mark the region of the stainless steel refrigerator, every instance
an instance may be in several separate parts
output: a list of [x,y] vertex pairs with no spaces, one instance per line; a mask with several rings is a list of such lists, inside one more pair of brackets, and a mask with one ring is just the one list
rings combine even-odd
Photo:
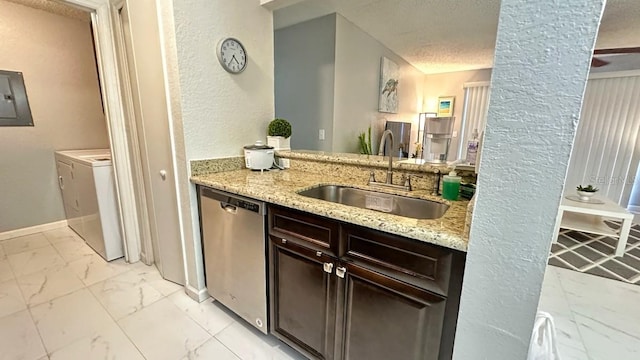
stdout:
[[385,144],[382,155],[387,156],[391,153],[393,157],[405,158],[409,158],[409,152],[411,132],[411,123],[387,121],[385,126],[385,130],[391,130],[393,137],[394,149],[390,149],[391,143],[387,141]]

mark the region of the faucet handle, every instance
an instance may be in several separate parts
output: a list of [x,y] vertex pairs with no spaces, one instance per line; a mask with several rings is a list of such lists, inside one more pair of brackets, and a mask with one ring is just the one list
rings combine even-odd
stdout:
[[408,191],[412,191],[411,179],[411,175],[404,175],[403,173],[403,184],[404,188]]
[[371,171],[370,173],[369,180],[369,184],[374,183],[376,182],[375,178],[375,174],[374,171]]

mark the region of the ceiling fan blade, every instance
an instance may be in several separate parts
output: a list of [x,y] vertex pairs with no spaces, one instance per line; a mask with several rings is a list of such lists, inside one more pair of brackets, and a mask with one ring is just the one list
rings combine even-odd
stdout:
[[591,66],[594,67],[601,67],[606,65],[610,63],[609,62],[593,57],[592,59]]
[[627,48],[618,48],[602,49],[598,49],[594,50],[593,54],[595,55],[616,54],[623,54],[640,53],[640,47],[629,47]]

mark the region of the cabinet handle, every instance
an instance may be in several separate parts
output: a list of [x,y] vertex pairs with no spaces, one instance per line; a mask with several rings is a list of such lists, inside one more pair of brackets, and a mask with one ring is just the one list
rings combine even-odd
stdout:
[[317,257],[321,257],[322,256],[322,252],[321,251],[317,251],[316,254]]
[[332,263],[324,263],[323,266],[324,271],[328,273],[332,273],[333,268],[334,264]]
[[64,189],[64,181],[62,176],[60,176],[58,177],[59,183],[59,187],[62,189]]
[[336,270],[336,275],[341,278],[344,278],[346,272],[346,268],[344,267],[337,267]]

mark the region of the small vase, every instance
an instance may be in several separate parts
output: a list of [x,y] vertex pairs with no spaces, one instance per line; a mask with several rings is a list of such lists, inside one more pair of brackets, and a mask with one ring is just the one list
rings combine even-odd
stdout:
[[290,141],[291,137],[287,138],[285,138],[281,136],[267,136],[267,145],[270,146],[274,147],[275,150],[289,150],[291,149],[290,145]]
[[577,191],[577,193],[580,198],[580,200],[585,201],[589,201],[595,194],[595,192]]

